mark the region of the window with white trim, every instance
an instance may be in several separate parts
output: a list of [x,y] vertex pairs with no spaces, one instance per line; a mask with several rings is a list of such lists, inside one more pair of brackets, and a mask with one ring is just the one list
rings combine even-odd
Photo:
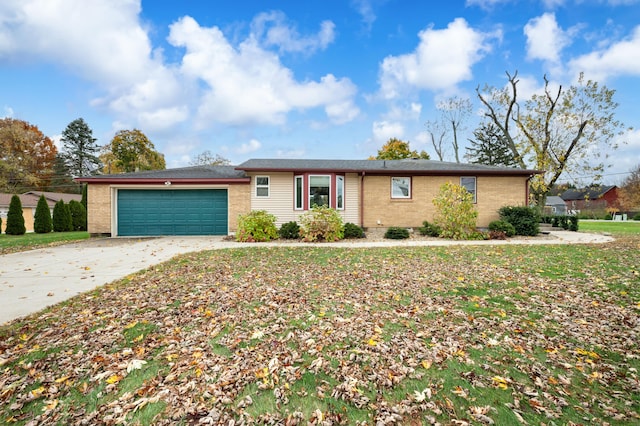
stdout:
[[477,203],[476,190],[476,177],[461,177],[460,180],[460,185],[466,189],[467,191],[473,195],[473,203]]
[[391,177],[391,198],[398,199],[406,199],[411,198],[411,177]]
[[318,206],[318,207],[325,206],[330,206],[330,198],[331,176],[327,175],[311,175],[309,178],[309,207]]
[[345,209],[344,208],[344,194],[345,190],[344,185],[344,176],[336,176],[336,209],[341,210]]
[[294,206],[295,210],[304,210],[304,176],[294,176],[294,192],[295,202]]
[[269,176],[257,176],[256,179],[256,197],[269,197],[270,189],[270,180]]

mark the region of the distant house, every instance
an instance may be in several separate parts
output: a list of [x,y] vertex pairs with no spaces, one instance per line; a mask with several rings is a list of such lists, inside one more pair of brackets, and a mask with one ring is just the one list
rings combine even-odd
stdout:
[[[44,195],[52,214],[55,204],[62,199],[66,203],[72,200],[81,201],[81,195],[77,194],[58,193],[52,192],[29,191],[23,194],[17,195],[20,199],[22,207],[26,230],[28,232],[34,232],[34,222],[35,212],[40,196]],[[2,226],[1,231],[4,232],[6,228],[6,219],[11,199],[13,194],[0,193],[0,218],[2,218]]]
[[545,213],[555,215],[567,215],[567,207],[564,200],[559,196],[547,196],[545,206]]
[[596,211],[604,211],[608,209],[614,209],[619,207],[617,186],[594,186],[582,189],[570,189],[562,193],[560,196],[564,201],[569,211],[581,211],[585,210]]
[[236,166],[204,166],[78,178],[77,181],[88,183],[88,229],[90,233],[117,236],[194,235],[226,235],[236,232],[238,215],[255,210],[265,210],[277,217],[277,225],[296,220],[315,205],[327,206],[337,210],[345,222],[350,222],[368,228],[397,226],[418,228],[424,220],[432,221],[435,210],[433,201],[443,183],[452,182],[465,187],[472,195],[478,214],[478,226],[482,227],[499,218],[498,210],[505,205],[527,205],[529,181],[538,171],[513,168],[423,160],[351,160],[253,159]]

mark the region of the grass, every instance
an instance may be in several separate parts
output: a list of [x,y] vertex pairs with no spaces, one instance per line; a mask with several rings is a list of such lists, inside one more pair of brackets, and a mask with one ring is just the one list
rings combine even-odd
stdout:
[[640,234],[640,221],[599,221],[579,220],[579,231],[584,232],[605,232],[610,233],[613,235],[636,235]]
[[44,234],[34,233],[28,233],[16,236],[14,235],[0,234],[0,254],[4,254],[32,249],[52,246],[80,240],[88,239],[90,236],[88,232],[80,231],[74,232],[53,232]]
[[357,249],[322,247],[268,247],[201,252],[184,255],[0,328],[0,424],[191,424],[202,423],[313,424],[432,424],[571,424],[622,425],[640,422],[640,329],[640,237],[620,235],[613,243],[598,245],[405,247]]

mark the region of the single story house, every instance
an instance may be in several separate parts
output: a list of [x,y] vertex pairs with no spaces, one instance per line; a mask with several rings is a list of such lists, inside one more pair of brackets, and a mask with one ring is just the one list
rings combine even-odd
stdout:
[[87,184],[88,214],[88,229],[91,234],[119,236],[190,235],[227,235],[236,232],[238,215],[255,210],[266,210],[276,216],[278,225],[296,220],[314,205],[327,205],[339,211],[344,221],[355,223],[366,228],[395,226],[418,227],[425,220],[432,220],[435,210],[432,201],[445,181],[461,184],[473,194],[478,213],[478,226],[485,226],[499,217],[497,211],[504,205],[527,205],[529,181],[539,171],[472,164],[463,164],[424,160],[315,160],[293,159],[251,159],[237,166],[200,166],[143,172],[85,177],[76,180]]
[[547,196],[545,206],[545,214],[558,215],[567,215],[567,207],[564,200],[558,196]]
[[[26,232],[34,232],[34,221],[35,213],[40,196],[44,195],[52,215],[56,203],[62,199],[66,203],[72,200],[81,201],[81,195],[77,194],[73,194],[50,192],[30,191],[23,194],[18,194],[22,206],[23,216],[25,223]],[[6,225],[6,220],[11,199],[14,194],[8,194],[0,193],[0,218],[2,218],[2,224],[1,231],[5,233]]]
[[581,189],[569,189],[559,195],[566,204],[568,209],[572,211],[591,210],[605,210],[609,208],[619,208],[619,204],[617,186],[614,185],[610,186],[597,185]]

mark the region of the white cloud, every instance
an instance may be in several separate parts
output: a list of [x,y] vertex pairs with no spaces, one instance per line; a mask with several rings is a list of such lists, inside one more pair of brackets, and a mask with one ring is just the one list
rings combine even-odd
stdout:
[[252,30],[252,35],[258,39],[264,46],[276,46],[283,52],[301,52],[309,54],[313,53],[318,50],[323,50],[327,48],[329,44],[333,42],[335,38],[335,24],[327,19],[320,24],[321,28],[317,35],[304,37],[300,36],[294,27],[287,25],[286,18],[283,12],[275,11],[266,13],[262,13],[256,16],[252,22],[251,26]]
[[419,120],[422,110],[422,104],[415,102],[411,102],[411,103],[400,105],[395,104],[390,107],[386,114],[383,116],[385,120],[394,121],[415,121]]
[[276,157],[279,158],[301,158],[305,157],[306,153],[304,149],[291,149],[289,150],[277,150],[276,153]]
[[631,35],[625,39],[614,43],[607,47],[576,58],[569,62],[569,69],[576,75],[580,72],[584,72],[587,78],[599,81],[603,81],[611,77],[622,75],[640,76],[640,26],[636,26]]
[[491,50],[489,40],[500,35],[479,32],[470,27],[464,19],[458,17],[445,28],[440,30],[428,28],[419,33],[420,41],[414,52],[398,56],[389,56],[384,59],[380,67],[380,94],[387,99],[397,98],[403,94],[416,89],[433,90],[449,90],[461,82],[472,79],[472,66],[482,58],[486,52]]
[[4,106],[3,111],[3,117],[0,118],[12,118],[14,115],[14,109],[8,106]]
[[[217,27],[203,28],[192,17],[184,17],[172,25],[168,40],[172,45],[187,49],[182,61],[181,70],[187,77],[205,82],[208,87],[201,100],[198,110],[200,123],[218,122],[235,125],[250,124],[283,124],[290,110],[324,107],[331,116],[337,109],[352,120],[359,112],[352,103],[357,89],[349,79],[338,79],[329,73],[317,81],[296,82],[291,70],[283,66],[276,55],[260,47],[254,37],[249,37],[236,48],[232,46]],[[344,105],[351,105],[347,112]]]
[[551,13],[546,13],[538,17],[532,19],[524,26],[524,33],[527,38],[527,59],[538,59],[555,63],[559,63],[561,50],[570,44],[571,40],[567,33],[564,32],[558,25],[555,14]]
[[374,12],[372,7],[371,0],[352,0],[351,4],[361,16],[364,26],[366,31],[370,31],[374,23],[377,18]]
[[257,151],[258,150],[262,147],[262,144],[256,139],[252,139],[247,143],[245,143],[240,146],[236,151],[236,153],[241,154],[246,154]]
[[375,121],[372,127],[373,137],[373,141],[376,146],[380,146],[385,143],[392,138],[402,139],[404,135],[404,127],[401,123],[397,122],[381,121]]

